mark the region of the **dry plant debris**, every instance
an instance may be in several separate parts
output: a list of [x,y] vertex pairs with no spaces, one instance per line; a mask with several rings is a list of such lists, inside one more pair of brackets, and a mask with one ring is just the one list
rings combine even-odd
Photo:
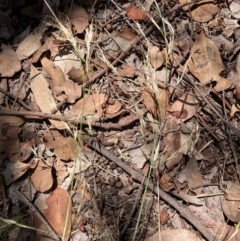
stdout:
[[168,1],[148,0],[127,1],[115,0],[81,1],[77,0],[11,1],[7,0],[0,3],[0,205],[0,240],[60,240],[64,241],[89,240],[111,241],[138,240],[176,240],[240,240],[239,226],[240,178],[240,117],[240,56],[239,37],[240,5],[238,1],[172,0]]

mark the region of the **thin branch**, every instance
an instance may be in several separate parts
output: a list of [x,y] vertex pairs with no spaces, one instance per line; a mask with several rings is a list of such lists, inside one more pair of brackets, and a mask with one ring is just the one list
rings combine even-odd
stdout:
[[[22,111],[4,110],[0,110],[0,116],[5,116],[3,115],[10,116],[22,116],[27,119],[37,119],[42,118],[46,119],[59,120],[67,122],[78,124],[82,123],[80,124],[87,126],[92,125],[90,126],[101,128],[107,130],[121,130],[129,126],[135,122],[139,120],[139,117],[136,115],[131,118],[128,122],[122,124],[116,123],[103,123],[100,121],[91,121],[81,120],[80,116],[74,115],[70,115],[66,116],[53,114],[46,113],[34,111]],[[128,113],[132,113],[130,112],[128,111]],[[145,115],[146,111],[145,113],[142,115]]]
[[[182,217],[189,221],[208,241],[217,241],[218,239],[201,223],[197,217],[196,218],[192,212],[191,212],[181,204],[160,188],[155,186],[154,185],[150,180],[148,184],[147,188],[153,192],[157,196],[159,192],[160,194],[161,199],[162,199],[176,209]],[[83,137],[84,142],[99,153],[107,158],[112,161],[120,167],[133,178],[133,180],[137,181],[137,182],[141,183],[143,179],[143,177],[140,173],[133,169],[112,153],[109,151],[102,145],[98,142],[89,137]],[[145,186],[146,184],[146,179],[144,182]]]
[[0,87],[0,92],[1,92],[6,95],[10,97],[12,99],[17,102],[21,105],[26,109],[30,111],[34,111],[35,110],[30,107],[23,101],[16,96],[7,91]]
[[[22,201],[27,204],[34,214],[38,215],[37,216],[42,222],[46,227],[54,240],[59,241],[61,241],[61,239],[60,239],[55,231],[47,221],[45,218],[35,206],[29,201],[27,197],[25,197],[22,193],[17,190],[17,192],[21,197]],[[44,233],[45,235],[47,234],[45,233]]]

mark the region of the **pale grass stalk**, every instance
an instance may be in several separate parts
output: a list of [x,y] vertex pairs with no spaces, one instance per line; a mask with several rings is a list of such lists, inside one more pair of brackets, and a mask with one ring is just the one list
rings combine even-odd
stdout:
[[237,236],[235,235],[239,232],[240,228],[240,222],[238,222],[238,223],[235,227],[235,231],[234,232],[227,241],[231,241],[234,236]]
[[[162,14],[156,1],[154,1],[158,14],[161,19],[161,28],[156,22],[151,15],[149,17],[152,22],[162,35],[164,38],[166,48],[165,51],[165,55],[166,57],[165,62],[166,68],[169,62],[169,56],[172,52],[173,48],[173,44],[175,35],[175,32],[171,24],[169,23],[167,19],[163,18]],[[157,136],[154,140],[154,146],[150,160],[150,166],[145,188],[141,203],[141,205],[137,222],[134,233],[133,240],[135,240],[137,231],[138,231],[138,226],[140,222],[140,219],[143,207],[144,199],[147,192],[147,185],[149,181],[152,168],[153,165],[156,165],[158,159],[160,148],[160,140],[156,141]],[[156,80],[156,72],[152,67],[148,56],[147,54],[145,63],[146,65],[146,70],[148,74],[147,77],[148,81],[147,82],[147,86],[154,92],[155,100],[159,101],[158,100],[160,96],[157,83]],[[158,215],[159,219],[158,221],[159,237],[159,241],[161,240],[160,227],[160,204],[159,202],[158,209]],[[150,43],[149,41],[142,30],[139,24],[137,22],[137,26],[140,31],[140,32],[145,38],[148,44],[148,50],[150,47]],[[160,113],[161,112],[160,107],[160,103],[157,103],[158,113]],[[155,130],[157,135],[161,134],[160,131],[159,127]],[[167,37],[167,27],[170,33],[169,40]],[[166,74],[165,83],[167,84],[168,81],[167,72],[166,70]],[[158,193],[158,200],[160,200],[160,193]],[[140,122],[142,127],[143,124]]]
[[89,28],[86,29],[85,41],[86,43],[87,50],[86,65],[86,72],[90,71],[89,70],[89,66],[91,57],[91,46],[90,44],[93,39],[94,33],[93,29],[93,25],[91,23],[89,27]]
[[213,193],[215,194],[209,193],[208,193],[197,195],[194,197],[199,198],[211,197],[214,196],[225,195],[225,193],[221,192],[217,193]]
[[181,72],[182,72],[180,77],[178,78],[177,83],[178,84],[181,82],[186,72],[187,72],[188,64],[191,59],[191,55],[190,55],[184,64],[184,65]]
[[99,60],[100,59],[106,64],[107,64],[108,67],[117,75],[118,75],[118,73],[116,69],[109,61],[105,56],[102,50],[98,44],[97,45],[101,54],[101,56],[99,56]]
[[26,225],[20,223],[16,221],[11,219],[7,219],[0,217],[0,220],[5,223],[9,225],[14,225],[18,227],[32,230],[36,231],[41,234],[44,235],[51,237],[52,237],[52,234],[49,232],[45,230],[36,229],[36,228]]
[[[59,20],[49,5],[46,0],[44,0],[45,3],[51,12],[54,18],[58,25],[58,27],[62,32],[67,41],[71,44],[75,51],[79,60],[80,66],[80,68],[83,68],[81,56],[79,47],[77,42],[73,35]],[[87,49],[87,58],[86,65],[88,71],[90,59],[91,58],[90,43],[92,38],[93,32],[92,26],[91,24],[89,28],[87,31],[86,41]],[[67,130],[74,139],[78,141],[78,147],[80,150],[81,146],[81,134],[79,137],[77,129],[73,132],[67,123],[66,124]],[[67,212],[66,215],[66,220],[64,224],[64,228],[62,238],[62,240],[65,240],[67,229],[67,225],[68,225],[67,221],[70,214],[71,213]],[[73,185],[74,175],[75,171],[71,174],[71,180],[72,178],[70,190],[73,190]],[[71,196],[69,196],[68,204],[67,209],[68,211],[71,203]],[[83,118],[83,114],[84,112],[83,112],[79,114],[80,120]],[[75,170],[76,164],[76,157],[74,160],[74,170]]]
[[150,178],[150,177],[152,170],[153,166],[156,165],[157,159],[158,159],[158,155],[160,148],[160,139],[156,144],[156,139],[154,139],[154,145],[155,149],[152,152],[150,159],[150,164],[145,184],[144,192],[142,196],[140,208],[139,213],[137,220],[136,226],[135,227],[132,241],[135,241],[138,230],[138,227],[140,223],[142,213],[144,202],[148,189],[147,189]]
[[34,228],[23,224],[21,224],[11,219],[7,219],[0,217],[0,220],[5,223],[11,225],[15,225],[19,227],[30,229],[34,230],[38,230]]
[[62,32],[67,41],[71,44],[75,51],[79,60],[80,66],[80,68],[83,68],[81,56],[79,47],[77,42],[73,35],[59,20],[55,14],[46,0],[44,0],[44,1],[46,5],[49,9],[57,23],[58,27]]

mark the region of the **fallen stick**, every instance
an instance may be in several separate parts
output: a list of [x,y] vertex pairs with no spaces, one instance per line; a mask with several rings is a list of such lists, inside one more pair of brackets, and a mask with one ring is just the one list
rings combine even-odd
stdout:
[[[167,193],[163,190],[160,188],[156,186],[150,181],[149,180],[147,188],[153,192],[156,195],[160,194],[160,198],[162,199],[178,211],[180,215],[184,218],[190,223],[209,241],[218,241],[218,239],[197,219],[191,211],[189,211],[186,207],[179,203]],[[83,136],[83,141],[93,149],[107,158],[112,161],[120,167],[133,178],[133,180],[137,181],[137,182],[141,183],[144,178],[140,173],[133,169],[112,153],[109,151],[102,145],[97,141],[89,137]],[[146,179],[144,182],[145,186],[146,184]]]
[[[5,110],[0,110],[0,116],[22,116],[27,119],[34,119],[34,117],[38,119],[41,118],[46,119],[61,120],[63,121],[72,123],[85,125],[90,126],[101,128],[105,130],[121,130],[139,120],[139,117],[136,115],[132,117],[129,121],[123,124],[115,123],[110,122],[104,123],[100,121],[93,121],[81,120],[84,119],[76,115],[65,115],[67,116],[46,113],[34,111],[25,111]],[[144,115],[147,113],[145,112],[142,114]]]

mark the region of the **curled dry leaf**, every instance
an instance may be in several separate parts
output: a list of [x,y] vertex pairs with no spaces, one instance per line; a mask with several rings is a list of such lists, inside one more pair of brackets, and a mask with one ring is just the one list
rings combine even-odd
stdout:
[[117,32],[117,35],[132,41],[138,36],[133,32],[132,31],[132,30],[128,28],[123,29],[121,32]]
[[[182,4],[186,3],[190,3],[190,4],[187,5],[183,7],[183,11],[184,9],[188,15],[194,20],[198,22],[206,22],[210,21],[219,10],[218,6],[214,2],[213,0],[204,0],[199,3],[191,4],[191,3],[191,0],[180,0],[178,1]],[[191,13],[188,12],[191,11]]]
[[157,107],[155,102],[154,100],[154,96],[152,92],[151,94],[151,91],[147,89],[144,89],[142,95],[144,103],[146,107],[150,112],[150,114],[151,112],[156,119],[158,116]]
[[17,72],[21,69],[21,64],[19,59],[17,55],[11,47],[4,44],[1,44],[0,59],[0,71],[1,77],[11,77]]
[[83,84],[83,83],[87,82],[87,77],[85,71],[82,69],[78,69],[74,67],[72,67],[72,68],[67,74],[71,80],[72,79],[75,82],[79,84]]
[[[59,66],[64,74],[67,75],[67,74],[74,66],[76,69],[80,68],[81,64],[81,63],[78,56],[75,53],[71,52],[69,54],[65,54],[65,53],[60,55],[60,54],[55,57],[54,62],[55,66]],[[80,48],[80,53],[79,53],[81,58],[84,58],[85,53],[85,49],[83,47],[81,50]],[[67,79],[66,77],[65,79]]]
[[236,104],[234,104],[231,106],[231,110],[230,117],[232,117],[236,114],[234,113],[240,112],[240,107]]
[[86,96],[75,103],[72,108],[69,112],[74,115],[79,115],[80,117],[80,118],[88,115],[92,115],[98,118],[102,117],[103,113],[102,106],[102,104],[106,103],[107,98],[106,98],[105,94],[94,94]]
[[51,37],[47,39],[46,39],[45,43],[41,46],[33,56],[31,62],[32,63],[36,63],[38,61],[42,54],[48,50],[51,52],[51,56],[50,56],[51,58],[55,57],[58,52],[59,52],[58,49],[58,45],[54,44],[54,39],[55,38]]
[[149,51],[149,54],[150,62],[154,69],[157,69],[163,65],[164,61],[164,56],[162,52],[157,46],[152,46]]
[[185,121],[191,118],[197,111],[199,103],[192,91],[188,92],[190,93],[185,93],[177,100],[170,106],[168,107],[168,111],[174,116],[177,118],[178,118],[178,123],[184,122]]
[[74,27],[75,33],[79,33],[80,34],[84,31],[87,26],[88,28],[89,22],[88,15],[85,9],[77,5],[73,2],[71,6],[71,8],[67,8],[64,10],[65,14],[67,14],[71,22]]
[[[46,200],[46,205],[47,203],[48,207],[43,213],[45,217],[49,223],[59,236],[63,238],[64,239],[61,240],[66,241],[69,239],[71,231],[71,210],[72,212],[71,198],[66,190],[59,188],[57,188]],[[38,228],[41,230],[46,230],[45,226],[43,224]],[[65,237],[63,237],[65,226],[66,228]],[[38,235],[41,236],[41,234]]]
[[173,189],[174,187],[174,186],[170,181],[170,177],[166,174],[164,173],[161,177],[159,181],[159,183],[162,189],[166,191],[169,191]]
[[31,163],[25,163],[18,161],[14,163],[13,163],[9,161],[7,164],[7,166],[3,172],[2,173],[2,174],[4,177],[5,182],[7,186],[20,177],[25,173],[26,173],[27,170],[33,166]]
[[51,78],[50,85],[55,98],[60,101],[66,100],[67,103],[74,103],[76,99],[80,98],[82,94],[82,90],[81,86],[80,86],[72,81],[73,80],[67,80],[66,82],[65,75],[59,66],[55,66],[54,62],[53,62],[45,57],[41,60],[43,67],[50,76]]
[[190,59],[188,65],[189,69],[194,76],[199,79],[202,84],[207,84],[213,81],[217,82],[216,86],[213,89],[216,91],[222,91],[227,89],[231,87],[232,83],[233,82],[218,75],[224,70],[224,66],[218,48],[214,42],[206,36],[203,30],[197,38],[192,47],[190,54]]
[[54,90],[55,87],[65,82],[66,81],[65,76],[60,67],[59,66],[55,66],[54,62],[45,57],[41,59],[41,63],[45,71],[49,74],[51,78],[51,82],[50,84],[52,89]]
[[35,168],[31,176],[31,180],[36,190],[40,192],[45,192],[49,190],[52,187],[53,183],[52,171],[52,167],[48,165],[44,162],[40,160],[37,165],[36,170]]
[[122,106],[121,102],[117,101],[114,101],[116,102],[112,105],[108,105],[106,110],[106,114],[114,114],[120,111],[122,107]]

